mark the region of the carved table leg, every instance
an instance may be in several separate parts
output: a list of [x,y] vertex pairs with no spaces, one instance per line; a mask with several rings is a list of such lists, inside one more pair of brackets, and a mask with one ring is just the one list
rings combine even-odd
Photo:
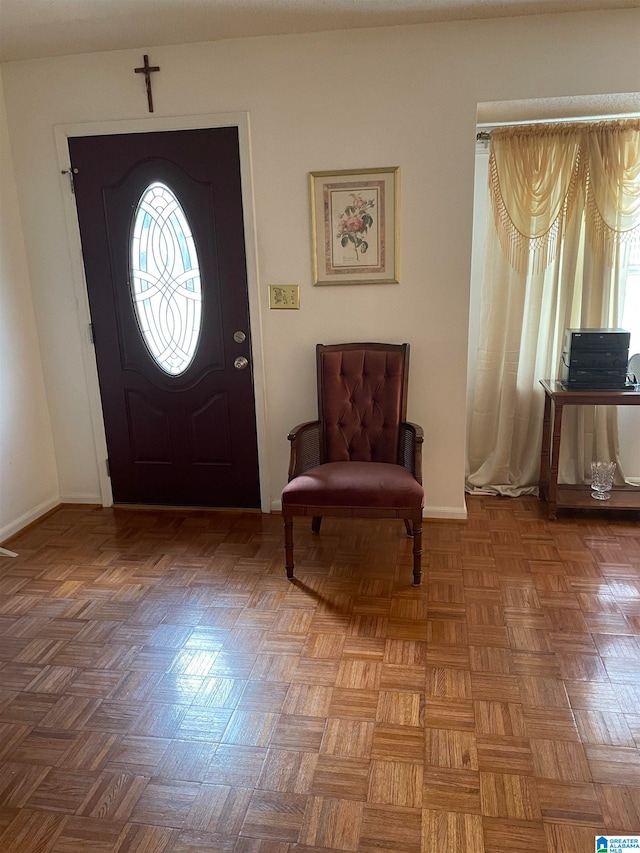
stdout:
[[559,467],[560,447],[563,407],[561,403],[556,402],[553,408],[551,445],[549,479],[548,492],[549,516],[549,520],[555,520],[557,515],[557,491]]

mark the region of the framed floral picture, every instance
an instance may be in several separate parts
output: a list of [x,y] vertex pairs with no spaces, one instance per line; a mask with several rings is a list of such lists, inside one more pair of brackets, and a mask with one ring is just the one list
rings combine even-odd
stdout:
[[399,167],[390,167],[329,172],[325,171],[309,173],[310,192],[313,269],[314,285],[345,284],[397,283],[399,279]]

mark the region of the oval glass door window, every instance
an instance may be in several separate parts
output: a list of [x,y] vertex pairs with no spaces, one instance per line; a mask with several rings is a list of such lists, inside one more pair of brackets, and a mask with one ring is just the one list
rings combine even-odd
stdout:
[[202,300],[200,269],[195,245],[186,215],[179,201],[170,188],[159,182],[153,182],[143,193],[136,210],[131,239],[131,264],[130,273],[131,293],[137,319],[144,340],[154,360],[165,373],[175,376],[185,372],[194,358],[201,330]]

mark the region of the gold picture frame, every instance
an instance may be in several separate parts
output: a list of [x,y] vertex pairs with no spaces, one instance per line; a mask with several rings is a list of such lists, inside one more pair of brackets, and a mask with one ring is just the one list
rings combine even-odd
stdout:
[[399,167],[365,169],[313,172],[309,174],[310,191],[313,285],[399,283]]

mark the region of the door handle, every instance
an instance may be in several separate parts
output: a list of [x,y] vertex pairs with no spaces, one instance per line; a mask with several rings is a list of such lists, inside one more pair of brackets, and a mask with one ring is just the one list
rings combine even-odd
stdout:
[[234,367],[238,370],[245,370],[249,363],[246,357],[242,356],[238,356],[234,361]]

